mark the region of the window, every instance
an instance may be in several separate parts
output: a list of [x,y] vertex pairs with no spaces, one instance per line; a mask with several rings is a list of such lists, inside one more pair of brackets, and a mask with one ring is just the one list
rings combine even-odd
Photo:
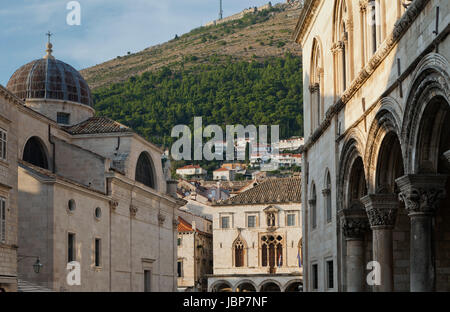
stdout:
[[24,148],[23,156],[23,160],[33,165],[40,167],[44,169],[48,169],[48,163],[46,150],[43,143],[41,139],[37,137],[31,137],[27,142]]
[[5,160],[7,159],[7,135],[5,130],[0,129],[0,159]]
[[309,88],[310,92],[311,104],[310,111],[311,133],[319,126],[321,122],[324,117],[324,113],[322,96],[323,84],[323,70],[322,53],[320,44],[319,39],[315,38],[313,42],[311,68],[310,84]]
[[325,201],[326,207],[325,205],[326,211],[326,222],[329,223],[332,221],[332,210],[331,191],[331,181],[329,172],[327,173],[326,182],[326,187],[323,192],[323,193],[325,197]]
[[5,199],[0,197],[0,242],[5,242],[6,240],[6,201]]
[[224,216],[226,217],[221,217],[221,227],[222,229],[226,229],[230,228],[230,217],[228,216]]
[[287,226],[295,226],[296,224],[296,214],[294,213],[289,213],[287,216]]
[[309,200],[309,204],[311,216],[311,221],[312,229],[315,229],[317,226],[317,218],[316,199],[316,191],[315,184],[313,184],[312,189],[311,199]]
[[326,262],[327,278],[327,288],[329,289],[333,289],[334,287],[334,270],[333,261],[331,260]]
[[59,124],[68,125],[70,122],[70,115],[71,114],[67,113],[58,112],[57,115],[57,123]]
[[147,153],[143,152],[140,156],[137,163],[135,175],[135,180],[151,188],[155,188],[154,170],[153,163],[150,156]]
[[76,260],[76,248],[75,239],[76,237],[74,233],[68,233],[68,261],[69,263]]
[[312,288],[313,290],[317,290],[318,288],[318,266],[317,264],[313,264],[312,267]]
[[68,204],[68,208],[70,212],[74,212],[76,208],[76,204],[74,200],[72,199],[70,200],[69,200]]
[[243,267],[244,265],[244,246],[243,242],[239,239],[234,243],[235,262],[235,267]]
[[268,266],[273,269],[275,266],[283,266],[283,243],[284,241],[282,235],[265,235],[261,237],[261,265],[264,267]]
[[183,263],[180,259],[177,263],[177,276],[179,277],[183,277]]
[[254,215],[249,215],[247,219],[247,225],[249,228],[253,228],[256,227],[256,216]]
[[151,290],[151,271],[149,270],[144,270],[144,292],[150,292]]
[[100,219],[102,214],[101,208],[100,207],[96,207],[98,208],[95,208],[94,214],[96,219]]
[[97,238],[95,240],[95,244],[94,249],[95,247],[94,254],[94,260],[96,268],[101,266],[101,239]]
[[177,239],[177,246],[181,246],[182,242],[182,238],[181,237]]

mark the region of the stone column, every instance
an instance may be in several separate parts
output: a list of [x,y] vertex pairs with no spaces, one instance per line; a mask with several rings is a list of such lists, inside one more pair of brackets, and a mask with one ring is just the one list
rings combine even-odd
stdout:
[[346,263],[347,292],[359,292],[364,291],[364,284],[365,280],[364,275],[365,266],[364,261],[364,233],[368,230],[369,226],[366,213],[363,209],[351,210],[353,209],[343,209],[340,213],[342,228],[346,241],[347,248]]
[[445,188],[446,176],[442,175],[407,175],[395,180],[400,189],[400,198],[404,203],[411,220],[410,268],[410,290],[414,292],[435,291],[435,269],[433,244],[432,240],[434,215],[440,199],[445,198]]
[[394,226],[399,204],[397,196],[393,194],[370,194],[360,199],[366,207],[366,210],[373,235],[373,260],[378,262],[380,264],[381,274],[381,285],[375,285],[374,290],[384,292],[392,292],[394,288],[393,271],[393,240],[392,233]]

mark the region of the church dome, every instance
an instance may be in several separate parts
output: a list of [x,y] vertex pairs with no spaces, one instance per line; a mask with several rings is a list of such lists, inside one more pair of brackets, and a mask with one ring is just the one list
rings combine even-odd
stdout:
[[33,61],[19,68],[12,76],[7,84],[7,88],[18,97],[22,99],[50,99],[75,102],[90,106],[92,107],[92,102],[91,93],[88,85],[79,72],[71,66],[54,58],[51,54],[52,50],[52,43],[47,43],[47,54],[44,58]]

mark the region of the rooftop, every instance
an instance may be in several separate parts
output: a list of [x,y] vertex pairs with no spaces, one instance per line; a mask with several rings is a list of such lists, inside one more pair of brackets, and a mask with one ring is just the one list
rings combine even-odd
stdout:
[[106,117],[92,117],[76,125],[63,128],[72,135],[87,134],[109,133],[126,132],[132,132],[132,130],[126,126]]
[[259,204],[271,204],[290,203],[294,202],[299,203],[301,202],[301,179],[296,177],[294,178],[286,178],[270,179],[266,180],[252,188],[246,191],[242,192],[235,196],[215,204],[215,206],[236,205]]

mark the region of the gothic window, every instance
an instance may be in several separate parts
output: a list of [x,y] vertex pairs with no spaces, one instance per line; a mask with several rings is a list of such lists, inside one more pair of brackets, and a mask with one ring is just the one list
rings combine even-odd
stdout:
[[317,217],[316,200],[317,200],[315,184],[313,184],[312,187],[311,198],[309,201],[309,205],[311,216],[311,221],[312,229],[315,229],[317,226]]
[[154,169],[152,161],[150,157],[147,153],[143,152],[140,156],[137,163],[135,176],[135,180],[151,188],[155,188],[155,184]]
[[323,61],[322,52],[320,42],[316,37],[313,42],[312,54],[311,63],[310,92],[310,104],[311,102],[310,110],[311,114],[310,118],[311,126],[311,133],[319,126],[321,122],[324,117],[323,100]]
[[284,243],[282,235],[265,235],[261,237],[261,264],[264,268],[268,266],[271,268],[278,266],[283,266],[283,245]]
[[47,152],[46,154],[45,148],[43,144],[40,139],[36,137],[31,137],[27,142],[24,149],[23,156],[23,160],[31,164],[44,169],[48,169]]
[[245,265],[245,257],[244,259],[245,253],[245,244],[241,237],[238,237],[233,244],[234,260],[234,266],[237,267],[244,267]]
[[352,49],[353,45],[352,38],[353,31],[351,15],[346,0],[337,0],[336,2],[334,18],[333,46],[332,51],[334,55],[335,73],[335,88],[337,95],[341,95],[348,87],[352,79],[353,54]]
[[326,217],[326,221],[327,223],[331,222],[332,218],[332,210],[331,191],[331,180],[329,172],[327,172],[326,179],[326,183],[325,188],[323,191],[323,192],[325,199],[325,204],[326,212],[325,210]]

